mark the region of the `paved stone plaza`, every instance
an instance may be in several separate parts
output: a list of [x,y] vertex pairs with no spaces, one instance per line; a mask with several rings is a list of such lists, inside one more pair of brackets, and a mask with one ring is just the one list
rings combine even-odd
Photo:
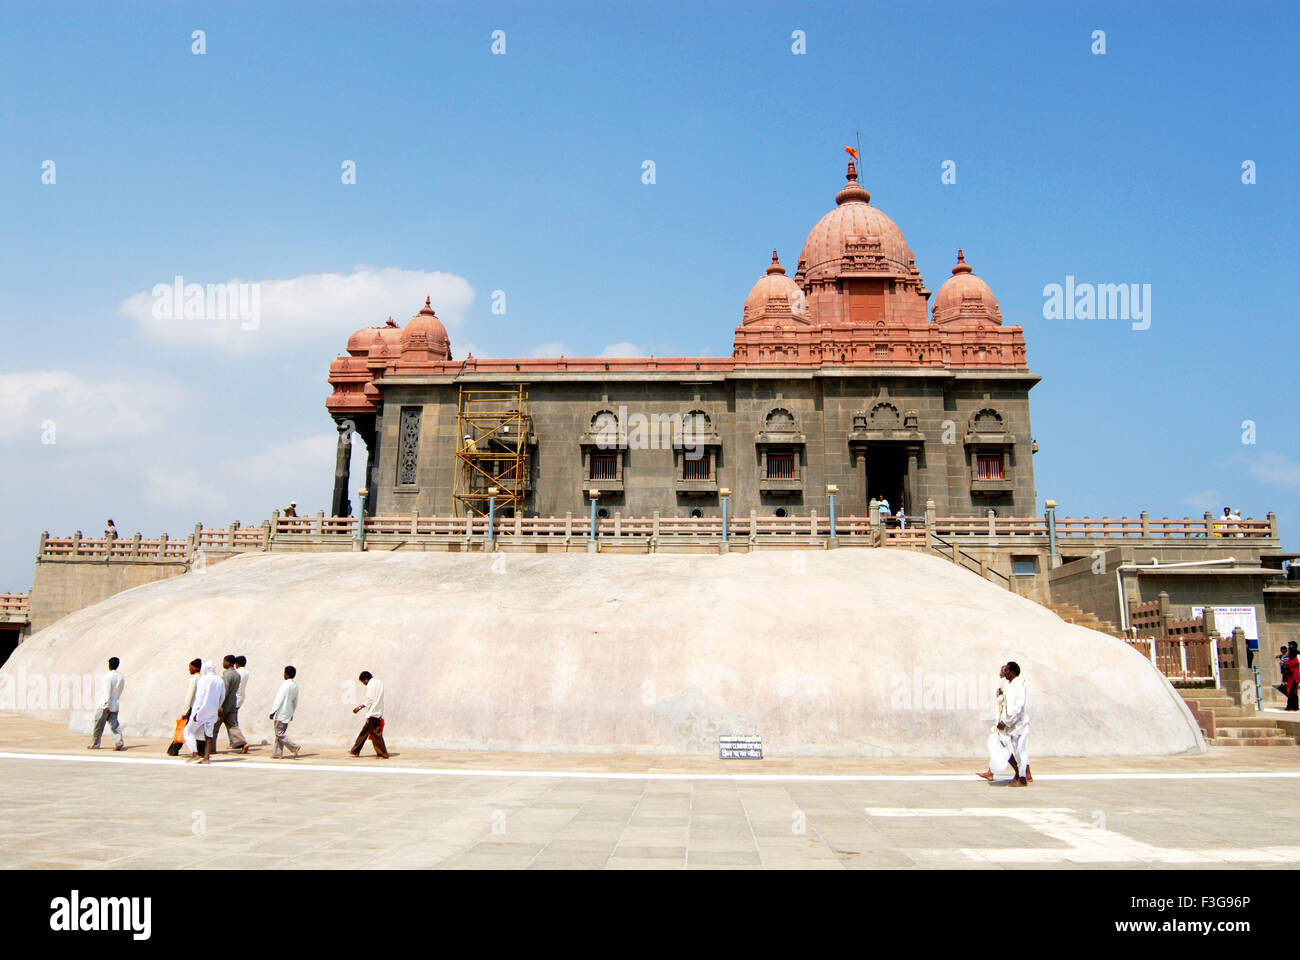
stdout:
[[84,739],[56,725],[0,714],[0,867],[14,869],[75,868],[817,868],[1288,868],[1300,863],[1300,846],[1273,845],[1264,824],[1291,804],[1300,775],[1300,757],[1293,748],[1212,749],[1207,756],[1118,761],[1043,758],[1036,766],[1036,783],[1024,790],[988,784],[973,777],[977,761],[875,760],[720,761],[707,758],[403,752],[397,744],[388,762],[305,746],[301,760],[270,761],[268,746],[242,757],[221,753],[208,768],[166,758],[161,741],[131,741],[126,752],[86,751]]

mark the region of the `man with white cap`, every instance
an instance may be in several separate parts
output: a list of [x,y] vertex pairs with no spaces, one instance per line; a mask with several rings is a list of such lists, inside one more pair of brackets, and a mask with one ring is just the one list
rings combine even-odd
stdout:
[[[208,660],[203,663],[196,685],[189,721],[183,731],[184,742],[191,754],[188,762],[209,763],[215,741],[215,729],[220,707],[226,695],[226,685],[217,673],[215,661]],[[201,756],[197,751],[196,738],[201,733],[204,738],[204,752]]]

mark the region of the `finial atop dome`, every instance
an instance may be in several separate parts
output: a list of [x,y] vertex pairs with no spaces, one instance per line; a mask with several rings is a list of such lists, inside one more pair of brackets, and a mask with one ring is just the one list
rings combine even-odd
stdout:
[[424,307],[420,311],[421,314],[429,315],[431,316],[436,315],[431,306],[431,298],[427,295]]
[[963,253],[961,248],[958,249],[957,263],[952,269],[953,275],[962,274],[967,274],[972,273],[972,268],[965,262]]
[[398,326],[390,314],[387,319],[386,324],[387,327],[394,328]]
[[858,202],[869,203],[870,195],[858,182],[858,175],[854,160],[849,160],[845,185],[836,196],[837,206],[849,202]]
[[772,255],[772,259],[771,263],[766,270],[766,274],[771,275],[773,274],[786,275],[786,270],[779,262],[776,249],[774,249]]

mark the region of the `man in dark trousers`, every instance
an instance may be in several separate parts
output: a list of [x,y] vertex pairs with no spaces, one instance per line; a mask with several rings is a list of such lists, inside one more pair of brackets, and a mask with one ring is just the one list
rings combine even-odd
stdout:
[[383,684],[368,671],[363,671],[359,676],[359,681],[366,687],[365,702],[353,709],[354,714],[366,709],[365,723],[353,747],[349,752],[351,756],[358,757],[367,739],[372,741],[377,755],[383,760],[389,757],[383,737]]
[[241,678],[235,667],[235,656],[227,654],[223,659],[222,664],[223,669],[222,678],[225,693],[220,712],[213,733],[213,750],[222,725],[226,726],[231,748],[245,755],[249,749],[249,745],[239,726],[238,719],[238,691]]

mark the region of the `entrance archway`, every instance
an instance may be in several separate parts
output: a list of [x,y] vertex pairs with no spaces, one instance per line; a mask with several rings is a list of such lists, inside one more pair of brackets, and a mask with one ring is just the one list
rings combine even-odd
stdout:
[[901,503],[909,511],[914,509],[912,504],[906,502],[907,472],[907,455],[902,445],[878,443],[869,445],[865,453],[866,501],[886,499],[892,512],[896,512]]

